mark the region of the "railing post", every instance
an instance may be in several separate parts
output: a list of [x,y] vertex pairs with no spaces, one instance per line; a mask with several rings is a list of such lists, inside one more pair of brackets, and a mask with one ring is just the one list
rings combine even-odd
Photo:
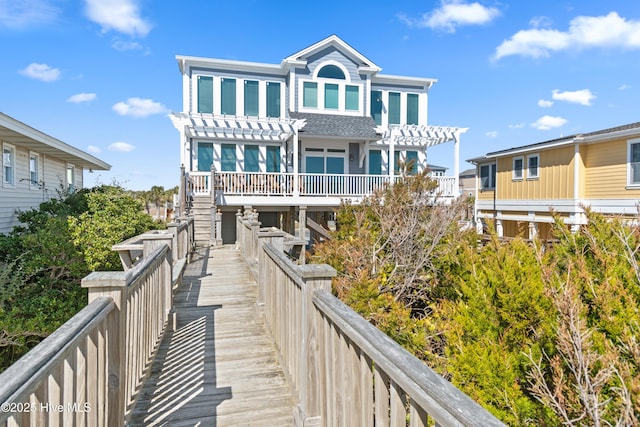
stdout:
[[267,255],[265,255],[263,248],[264,244],[268,243],[275,247],[278,251],[283,251],[284,247],[284,237],[286,233],[278,229],[272,228],[265,229],[261,229],[258,234],[258,275],[258,289],[257,306],[264,306],[265,290],[265,285],[267,282]]
[[183,163],[180,168],[179,192],[179,202],[178,217],[183,217],[185,212],[186,198],[186,193],[185,172],[185,168]]
[[258,235],[261,224],[258,220],[258,212],[254,209],[252,213],[252,216],[249,224],[251,232],[250,235],[250,251],[249,256],[252,263],[256,263],[258,254]]
[[101,407],[92,409],[106,415],[107,426],[120,426],[124,424],[127,378],[126,347],[127,285],[126,272],[93,272],[81,280],[82,287],[88,288],[88,304],[92,303],[96,299],[103,296],[111,298],[115,304],[115,309],[107,318],[107,359],[108,396],[98,396]]
[[297,267],[305,284],[302,299],[302,312],[303,326],[302,345],[300,349],[299,378],[300,401],[296,413],[295,421],[297,426],[304,427],[324,425],[321,416],[325,400],[323,383],[325,376],[323,369],[324,362],[321,355],[320,346],[323,340],[320,316],[313,305],[312,298],[315,291],[320,289],[331,293],[331,280],[337,273],[335,269],[325,264],[308,264]]
[[242,219],[242,213],[241,209],[238,209],[235,215],[236,217],[236,241],[235,243],[236,249],[240,249],[240,245],[242,244],[242,234],[243,230]]
[[168,234],[144,234],[141,236],[143,239],[143,257],[148,257],[154,249],[165,244],[169,246],[169,250],[166,258],[169,260],[169,276],[163,285],[165,287],[162,291],[164,298],[164,303],[165,311],[163,314],[163,321],[167,320],[173,307],[172,302],[172,288],[173,266],[173,251],[172,242],[173,240],[171,234],[167,233]]
[[218,209],[216,213],[215,214],[215,246],[220,246],[223,244],[222,235],[222,212]]

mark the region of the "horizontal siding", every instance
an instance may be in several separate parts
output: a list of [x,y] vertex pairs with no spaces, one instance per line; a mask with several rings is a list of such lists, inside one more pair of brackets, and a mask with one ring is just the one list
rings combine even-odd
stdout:
[[623,139],[596,144],[583,146],[583,160],[586,166],[585,177],[585,198],[590,199],[611,199],[640,198],[640,189],[626,190],[627,178],[627,140]]
[[[29,161],[31,151],[15,146],[16,151],[15,178],[15,185],[11,186],[7,185],[0,186],[0,233],[9,233],[18,223],[17,216],[18,212],[37,208],[44,201],[57,196],[65,179],[66,171],[66,163],[54,158],[41,155],[39,157],[39,178],[44,184],[43,188],[36,187],[30,185]],[[81,185],[82,181],[82,169],[77,169],[76,174],[81,176],[75,180]]]
[[539,179],[527,179],[527,155],[524,156],[525,170],[524,169],[525,179],[516,181],[513,180],[513,157],[509,157],[498,159],[497,187],[499,200],[535,200],[566,199],[573,198],[573,183],[574,179],[573,160],[574,149],[572,146],[529,153],[532,154],[539,154]]

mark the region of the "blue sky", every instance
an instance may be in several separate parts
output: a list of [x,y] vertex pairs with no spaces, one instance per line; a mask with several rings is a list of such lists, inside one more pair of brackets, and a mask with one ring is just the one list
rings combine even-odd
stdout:
[[[76,147],[86,150],[112,165],[112,171],[85,175],[85,185],[116,182],[130,189],[147,189],[156,184],[168,188],[177,185],[179,172],[178,135],[166,114],[181,110],[181,81],[175,54],[274,63],[334,33],[383,69],[381,73],[439,79],[430,91],[429,124],[469,127],[461,142],[461,171],[471,166],[463,161],[496,150],[640,121],[640,2],[625,0],[521,1],[466,0],[353,2],[328,0],[321,2],[106,0],[0,0],[0,111]],[[429,162],[451,168],[453,151],[451,143],[429,150]]]

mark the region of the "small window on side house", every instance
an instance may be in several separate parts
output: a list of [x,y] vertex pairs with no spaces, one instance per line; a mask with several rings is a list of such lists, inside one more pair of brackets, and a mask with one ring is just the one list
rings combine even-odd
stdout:
[[628,184],[634,186],[640,186],[640,139],[636,139],[628,141]]
[[527,179],[539,179],[539,154],[535,154],[527,156]]
[[495,188],[496,174],[496,164],[485,164],[480,166],[480,188],[484,190],[493,189]]
[[15,185],[15,148],[11,146],[5,145],[3,148],[3,184],[11,186]]
[[66,177],[68,192],[70,193],[74,193],[76,189],[75,182],[75,167],[72,165],[67,165],[66,173]]
[[38,188],[39,184],[39,155],[35,153],[30,153],[29,165],[30,181],[30,186],[33,188]]
[[515,180],[522,180],[524,175],[524,158],[522,157],[516,157],[514,158],[513,159],[513,174],[512,179]]

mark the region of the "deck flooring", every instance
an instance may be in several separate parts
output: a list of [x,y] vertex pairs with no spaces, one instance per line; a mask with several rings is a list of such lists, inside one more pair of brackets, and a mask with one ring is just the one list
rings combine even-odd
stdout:
[[176,329],[165,333],[151,367],[149,376],[141,388],[130,418],[128,426],[210,426],[214,427],[233,426],[292,426],[295,402],[282,370],[277,362],[275,349],[261,322],[257,320],[256,309],[257,286],[239,253],[230,245],[219,248],[200,249],[185,271],[182,285],[175,291]]

